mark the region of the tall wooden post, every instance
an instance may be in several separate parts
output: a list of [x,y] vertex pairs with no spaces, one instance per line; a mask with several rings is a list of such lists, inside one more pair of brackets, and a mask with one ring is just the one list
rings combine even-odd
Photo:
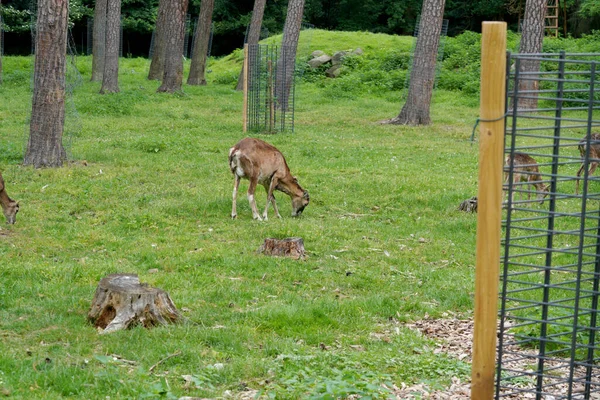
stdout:
[[477,225],[474,327],[471,400],[489,400],[493,398],[494,388],[498,303],[501,220],[504,132],[505,121],[502,117],[505,112],[506,68],[506,22],[484,22],[482,28],[481,82],[480,111],[481,124],[480,135],[478,207]]
[[243,72],[244,73],[243,82],[243,133],[247,132],[248,118],[248,74],[248,44],[244,44],[244,49]]

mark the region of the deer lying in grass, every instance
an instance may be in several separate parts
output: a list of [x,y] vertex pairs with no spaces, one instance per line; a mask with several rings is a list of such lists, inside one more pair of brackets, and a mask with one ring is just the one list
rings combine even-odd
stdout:
[[257,184],[262,184],[267,192],[267,200],[265,209],[261,219],[267,220],[268,206],[271,202],[278,218],[282,218],[278,211],[273,191],[278,190],[290,196],[292,201],[292,216],[299,216],[309,202],[309,195],[298,183],[296,178],[292,176],[282,153],[275,147],[261,140],[253,138],[244,138],[229,150],[229,166],[235,178],[233,193],[232,218],[237,218],[236,204],[237,192],[241,178],[249,179],[249,186],[247,194],[252,211],[254,219],[261,220],[255,201],[254,195]]
[[[509,169],[512,163],[513,164],[513,190],[511,198],[511,203],[513,203],[514,195],[514,190],[517,183],[524,182],[535,187],[537,194],[537,200],[539,200],[540,204],[543,204],[545,198],[549,192],[549,186],[542,183],[542,178],[536,161],[530,156],[528,154],[515,152],[512,162],[510,154],[505,158],[505,187],[508,187],[509,175]],[[531,199],[531,192],[528,192],[528,200]]]
[[15,201],[10,198],[5,190],[5,186],[3,178],[0,172],[0,204],[2,208],[7,221],[10,224],[14,224],[16,221],[16,215],[19,210],[19,204]]
[[[590,143],[591,145],[589,153],[589,161],[590,167],[588,172],[588,176],[591,176],[595,171],[600,161],[600,133],[592,133],[590,139]],[[578,147],[581,157],[584,159],[577,173],[576,190],[576,194],[580,193],[579,192],[579,184],[580,176],[584,169],[585,165],[585,158],[587,150],[587,137],[584,137],[579,143]]]

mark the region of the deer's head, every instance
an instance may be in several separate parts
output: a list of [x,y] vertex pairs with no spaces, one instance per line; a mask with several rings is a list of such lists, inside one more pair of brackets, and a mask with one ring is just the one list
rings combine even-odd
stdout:
[[16,221],[16,214],[18,213],[19,209],[19,203],[11,200],[7,205],[3,205],[3,212],[6,218],[8,224],[14,224]]
[[292,200],[292,217],[296,217],[301,215],[305,207],[309,204],[310,198],[308,192],[304,189],[302,196],[293,197]]

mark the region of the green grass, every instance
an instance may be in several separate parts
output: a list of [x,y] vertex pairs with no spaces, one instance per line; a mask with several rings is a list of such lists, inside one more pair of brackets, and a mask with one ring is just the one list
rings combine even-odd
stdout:
[[[426,382],[434,386],[446,385],[452,376],[468,376],[468,364],[433,352],[433,344],[398,323],[450,311],[468,314],[472,310],[475,216],[455,211],[460,202],[476,194],[477,148],[466,141],[478,112],[476,98],[456,92],[436,91],[432,108],[433,125],[425,127],[388,126],[377,122],[397,115],[402,105],[399,92],[336,97],[319,83],[301,83],[297,91],[296,132],[262,137],[283,151],[291,169],[312,199],[301,218],[291,218],[290,200],[277,193],[282,220],[252,221],[243,183],[238,200],[238,220],[230,220],[233,179],[227,165],[228,149],[242,137],[241,115],[242,95],[218,79],[227,60],[213,60],[209,87],[185,87],[183,95],[156,94],[159,83],[145,80],[149,62],[141,59],[121,59],[119,94],[99,96],[99,84],[89,82],[91,58],[79,57],[77,62],[84,79],[72,98],[78,114],[69,114],[70,133],[64,138],[74,162],[60,169],[34,169],[20,165],[28,133],[26,122],[30,107],[30,58],[6,57],[0,96],[0,166],[10,195],[21,203],[16,226],[3,225],[0,234],[0,389],[12,398],[165,398],[185,396],[207,397],[240,392],[247,387],[277,398],[342,397],[355,393],[385,398],[381,382]],[[99,336],[86,318],[97,284],[107,273],[138,273],[141,280],[168,292],[186,319],[182,324],[148,330],[140,328]],[[309,256],[303,261],[266,257],[255,253],[264,238],[302,236]],[[256,202],[262,207],[267,196],[259,189]],[[344,40],[331,48],[359,47]],[[109,355],[117,355],[136,364],[123,363]],[[227,67],[236,76],[234,60]]]

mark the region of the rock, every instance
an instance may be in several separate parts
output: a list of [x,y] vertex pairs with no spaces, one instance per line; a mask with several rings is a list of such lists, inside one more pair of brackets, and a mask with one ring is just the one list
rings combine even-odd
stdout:
[[335,53],[334,54],[331,60],[333,65],[335,66],[337,65],[341,65],[343,61],[343,58],[349,53],[345,51],[339,51]]
[[320,56],[312,59],[308,61],[309,66],[312,68],[316,68],[326,63],[330,62],[332,58],[328,55],[324,54]]
[[365,52],[360,48],[355,49],[352,53],[353,54],[357,55],[361,55]]
[[328,69],[325,73],[327,77],[332,78],[336,78],[341,74],[342,70],[342,65],[340,64],[336,65],[335,65]]
[[319,50],[316,50],[312,52],[311,55],[312,58],[316,58],[321,56],[325,54],[323,51]]

